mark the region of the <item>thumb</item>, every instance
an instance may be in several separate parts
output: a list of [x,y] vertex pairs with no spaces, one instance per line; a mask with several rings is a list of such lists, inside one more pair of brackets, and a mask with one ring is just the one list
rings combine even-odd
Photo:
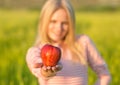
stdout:
[[35,68],[40,68],[44,65],[41,63],[36,63],[32,66]]
[[59,71],[64,67],[60,64],[61,65],[56,65],[56,70]]

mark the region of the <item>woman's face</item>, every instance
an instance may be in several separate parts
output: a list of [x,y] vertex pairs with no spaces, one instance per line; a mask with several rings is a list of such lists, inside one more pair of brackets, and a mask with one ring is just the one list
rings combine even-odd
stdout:
[[68,32],[68,18],[67,14],[65,10],[61,8],[62,9],[59,9],[53,13],[52,17],[51,15],[49,26],[48,24],[47,34],[50,39],[53,43],[60,43],[62,40],[63,42],[63,40]]

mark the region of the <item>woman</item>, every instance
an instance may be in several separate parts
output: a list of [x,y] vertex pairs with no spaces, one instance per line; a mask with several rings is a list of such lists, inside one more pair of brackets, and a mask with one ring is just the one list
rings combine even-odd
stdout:
[[[75,18],[74,11],[69,1],[70,0],[48,0],[45,4],[41,12],[40,20],[39,24],[38,35],[35,45],[29,49],[27,54],[26,59],[28,66],[33,75],[35,75],[38,79],[40,85],[87,85],[88,83],[88,79],[87,81],[88,76],[87,73],[87,69],[88,65],[91,67],[98,77],[98,79],[96,83],[96,85],[108,85],[110,81],[110,77],[111,78],[105,62],[98,52],[94,45],[88,36],[84,35],[80,35],[76,36],[74,32],[75,30]],[[47,67],[42,65],[42,61],[40,57],[40,51],[43,45],[48,43],[58,47],[62,50],[62,55],[58,65],[57,65],[53,67]]]

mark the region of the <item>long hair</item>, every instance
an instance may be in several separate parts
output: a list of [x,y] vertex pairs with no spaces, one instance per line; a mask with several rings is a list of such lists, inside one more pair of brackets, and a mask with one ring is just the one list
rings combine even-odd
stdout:
[[68,16],[69,29],[64,41],[64,43],[68,45],[73,55],[73,60],[76,61],[81,61],[81,63],[85,64],[85,60],[83,56],[82,47],[78,44],[77,44],[75,36],[75,16],[74,11],[70,2],[68,1],[70,0],[47,0],[47,1],[43,7],[41,11],[40,20],[38,28],[38,37],[36,43],[36,45],[48,43],[50,43],[50,41],[48,37],[46,32],[47,32],[48,25],[50,21],[50,19],[53,13],[60,8],[63,8],[66,12]]

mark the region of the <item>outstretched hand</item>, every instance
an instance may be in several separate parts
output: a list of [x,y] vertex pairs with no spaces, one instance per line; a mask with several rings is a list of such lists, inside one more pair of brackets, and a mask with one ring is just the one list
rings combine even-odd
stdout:
[[55,76],[57,72],[61,70],[63,67],[61,63],[59,63],[55,66],[51,67],[52,66],[45,66],[41,63],[38,63],[33,66],[36,68],[41,68],[41,74],[45,77],[50,77]]

